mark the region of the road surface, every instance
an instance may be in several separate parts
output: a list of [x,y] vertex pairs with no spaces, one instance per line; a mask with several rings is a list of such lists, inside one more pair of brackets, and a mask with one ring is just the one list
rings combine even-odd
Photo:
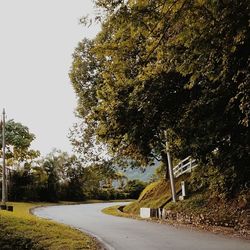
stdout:
[[135,220],[131,219],[111,216],[101,213],[102,209],[109,206],[117,205],[113,203],[101,203],[99,204],[69,205],[61,206],[44,207],[35,209],[34,212],[37,216],[50,219],[69,225],[86,232],[96,237],[103,243],[106,249],[111,250],[195,250],[250,250],[250,242],[245,240],[233,239],[225,236],[221,236],[205,232],[192,231],[187,229],[174,228],[176,227],[161,224]]

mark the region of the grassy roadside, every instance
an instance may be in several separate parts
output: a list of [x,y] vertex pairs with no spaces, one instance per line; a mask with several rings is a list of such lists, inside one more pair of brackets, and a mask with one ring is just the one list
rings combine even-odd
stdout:
[[[177,226],[182,226],[198,230],[203,230],[245,239],[250,239],[250,223],[249,225],[250,211],[249,206],[250,194],[238,198],[233,200],[222,202],[218,197],[211,198],[210,194],[206,189],[202,190],[202,189],[195,192],[190,192],[190,196],[186,199],[175,203],[171,202],[171,196],[169,184],[168,182],[159,181],[152,183],[146,187],[137,200],[127,205],[120,211],[118,210],[118,206],[109,207],[104,209],[102,212],[111,215],[130,218],[141,219],[139,216],[140,207],[146,207],[155,208],[160,207],[164,208],[167,213],[165,220],[159,220],[155,218],[147,219],[145,220],[171,224]],[[176,182],[178,187],[180,183],[181,179]]]
[[[167,182],[164,180],[159,180],[148,185],[142,192],[137,200],[124,207],[124,212],[130,214],[139,215],[141,206],[142,207],[157,208],[165,206],[166,203],[170,200],[171,200],[171,193],[170,184],[168,180]],[[181,186],[180,182],[186,178],[185,174],[177,179],[176,180],[176,190],[179,191]]]
[[[111,215],[122,217],[132,218],[137,219],[142,219],[139,215],[141,206],[142,207],[144,207],[157,208],[164,205],[171,197],[170,185],[169,182],[165,182],[164,180],[160,180],[150,184],[143,190],[138,199],[123,207],[123,212],[119,210],[119,206],[114,206],[108,207],[103,209],[102,212],[106,214]],[[180,182],[182,181],[184,177],[177,179],[177,184],[175,184],[180,186]]]
[[76,249],[98,249],[98,243],[88,235],[64,225],[47,220],[39,218],[29,213],[32,208],[44,205],[50,205],[52,204],[38,203],[11,203],[14,207],[14,213],[11,212],[0,210],[0,249],[10,250],[11,249],[46,249],[57,250],[61,249],[65,250]]
[[100,212],[103,212],[105,214],[110,215],[129,218],[139,219],[140,217],[136,215],[125,213],[119,210],[119,208],[122,206],[117,205],[115,206],[113,206],[105,208]]

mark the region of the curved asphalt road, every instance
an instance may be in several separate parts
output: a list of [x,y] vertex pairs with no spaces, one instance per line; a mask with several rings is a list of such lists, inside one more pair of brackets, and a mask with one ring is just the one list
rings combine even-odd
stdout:
[[124,218],[107,215],[100,213],[102,209],[109,206],[116,205],[113,203],[102,203],[98,204],[71,205],[63,206],[57,206],[38,208],[34,211],[35,215],[45,218],[51,219],[69,225],[96,236],[105,246],[108,250],[194,250],[250,250],[250,242],[244,240],[234,239],[224,236],[219,236],[214,234],[203,232],[192,231],[185,229],[176,228],[172,226]]

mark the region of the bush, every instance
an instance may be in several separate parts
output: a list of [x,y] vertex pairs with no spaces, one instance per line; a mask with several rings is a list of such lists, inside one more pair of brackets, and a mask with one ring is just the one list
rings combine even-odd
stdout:
[[5,250],[10,250],[17,249],[15,250],[36,249],[42,249],[44,248],[40,248],[34,247],[34,245],[31,239],[27,238],[25,238],[17,233],[14,233],[5,229],[6,228],[1,228],[0,235],[0,249]]
[[129,193],[128,194],[128,198],[135,199],[137,199],[138,198],[140,194],[146,186],[146,183],[139,180],[129,180],[125,188],[125,192]]

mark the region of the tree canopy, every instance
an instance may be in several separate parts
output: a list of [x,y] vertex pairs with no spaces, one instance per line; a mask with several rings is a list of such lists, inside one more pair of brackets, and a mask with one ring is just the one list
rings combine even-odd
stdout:
[[[154,157],[160,157],[165,162],[164,130],[168,132],[172,152],[178,159],[190,154],[204,164],[217,166],[223,171],[232,167],[242,183],[248,181],[249,169],[247,165],[249,161],[249,94],[250,36],[249,21],[250,7],[249,0],[229,0],[225,1],[191,0],[124,1],[96,0],[96,5],[103,11],[101,16],[102,30],[93,41],[84,40],[84,48],[80,43],[75,52],[71,72],[71,80],[79,100],[78,110],[88,110],[88,112],[79,112],[80,117],[84,118],[86,123],[98,139],[108,145],[109,149],[115,154],[127,156],[146,164]],[[83,56],[76,59],[76,53]],[[89,103],[89,98],[95,101]]]
[[[29,131],[29,128],[20,123],[13,120],[8,120],[6,123],[5,129],[6,151],[6,157],[10,162],[17,161],[19,162],[27,160],[31,160],[39,156],[39,151],[37,151],[30,149],[31,142],[35,139],[35,135]],[[2,147],[2,127],[1,125],[0,132],[0,147]]]

